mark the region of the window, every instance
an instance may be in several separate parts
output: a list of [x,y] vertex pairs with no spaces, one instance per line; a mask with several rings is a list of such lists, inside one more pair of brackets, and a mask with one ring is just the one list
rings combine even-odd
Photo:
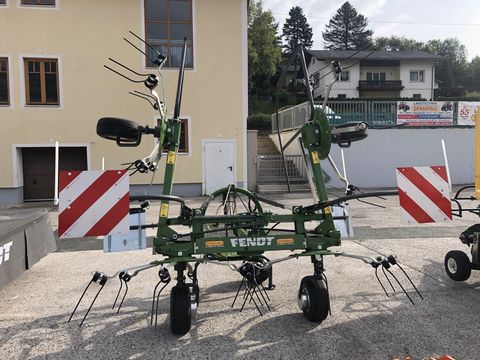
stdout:
[[420,94],[413,94],[413,99],[421,99],[422,97],[422,95]]
[[[193,36],[192,15],[192,0],[144,0],[145,12],[145,31],[147,43],[156,49],[162,54],[167,54],[167,67],[179,67],[180,65],[184,38],[187,39],[186,67],[193,68],[193,44],[192,40]],[[147,47],[147,53],[150,58],[155,60],[157,54],[153,50]],[[147,68],[154,66],[149,59],[146,59]]]
[[337,96],[338,99],[341,100],[346,100],[347,98],[346,94],[341,94],[340,92]]
[[424,70],[416,70],[414,71],[410,71],[410,82],[424,82]]
[[386,77],[386,74],[383,72],[367,72],[367,81],[385,81]]
[[53,7],[57,4],[55,4],[55,0],[21,0],[21,5],[36,6],[49,6]]
[[[181,153],[188,154],[189,152],[189,140],[188,135],[189,137],[188,128],[188,119],[180,119],[181,123],[180,140],[178,152]],[[162,151],[166,153],[169,150],[165,147]]]
[[6,5],[6,0],[0,0],[0,5]]
[[26,105],[59,105],[58,59],[46,59],[28,58],[24,60],[26,84]]
[[347,81],[351,80],[349,78],[349,71],[342,71],[340,75],[340,81]]
[[0,105],[8,105],[10,104],[9,93],[9,84],[8,63],[8,58],[0,58]]

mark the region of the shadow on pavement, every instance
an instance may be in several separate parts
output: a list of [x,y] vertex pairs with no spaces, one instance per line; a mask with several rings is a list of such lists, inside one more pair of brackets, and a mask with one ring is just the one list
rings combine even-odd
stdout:
[[[217,310],[212,311],[212,306],[199,307],[198,320],[188,335],[178,337],[170,333],[168,316],[169,306],[169,290],[162,295],[159,306],[159,322],[156,330],[150,324],[151,299],[127,298],[119,316],[107,306],[93,308],[84,326],[80,329],[78,325],[86,307],[82,307],[70,324],[66,324],[70,313],[43,317],[29,321],[7,318],[0,336],[5,340],[2,349],[10,358],[31,359],[57,358],[62,359],[80,358],[85,359],[216,358],[236,358],[245,357],[277,359],[289,358],[316,359],[390,359],[409,355],[419,360],[433,355],[449,354],[458,359],[478,359],[476,345],[480,339],[480,333],[476,324],[480,324],[480,312],[475,311],[480,295],[473,287],[478,287],[479,283],[470,284],[450,282],[445,285],[425,276],[418,286],[426,299],[422,301],[409,289],[416,305],[411,305],[403,293],[393,294],[388,298],[377,293],[361,292],[344,297],[332,296],[332,315],[321,324],[310,323],[293,306],[286,315],[275,310],[288,305],[273,302],[274,310],[261,317],[254,311],[239,313],[237,309],[231,309],[228,305],[237,291],[238,282],[228,282],[204,289],[200,295],[203,302],[218,303]],[[22,353],[7,353],[11,343],[22,344]],[[430,263],[421,270],[425,273],[438,271],[439,263]]]

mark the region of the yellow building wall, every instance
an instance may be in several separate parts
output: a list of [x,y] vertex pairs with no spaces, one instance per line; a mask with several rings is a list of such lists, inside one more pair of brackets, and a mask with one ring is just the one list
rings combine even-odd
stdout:
[[[108,169],[123,168],[120,164],[147,156],[153,148],[153,137],[144,137],[141,146],[134,148],[118,148],[114,142],[102,139],[96,135],[96,122],[102,116],[114,116],[134,120],[143,125],[154,125],[155,111],[144,101],[128,95],[129,90],[147,91],[143,85],[135,85],[103,68],[109,56],[141,72],[146,71],[143,56],[121,39],[125,36],[140,46],[138,41],[128,34],[129,29],[144,37],[143,0],[58,0],[57,9],[46,9],[18,7],[16,0],[7,0],[7,7],[0,7],[0,31],[1,35],[0,56],[9,56],[11,76],[10,91],[11,107],[0,107],[0,130],[2,137],[0,144],[0,188],[22,186],[21,166],[15,163],[14,145],[48,145],[58,141],[62,144],[87,144],[90,148],[91,169],[100,169],[102,156]],[[244,160],[246,133],[246,0],[193,0],[194,68],[186,71],[181,114],[191,119],[191,144],[190,155],[180,155],[175,178],[176,183],[202,183],[202,139],[234,139],[236,144],[236,176],[239,183],[247,180]],[[43,57],[51,56],[59,58],[61,107],[25,107],[23,59],[27,56]],[[178,69],[165,69],[163,73],[165,80],[167,105],[171,114],[173,111]],[[150,183],[150,175],[134,175],[130,181],[134,184]],[[155,183],[162,183],[163,170],[156,177]]]

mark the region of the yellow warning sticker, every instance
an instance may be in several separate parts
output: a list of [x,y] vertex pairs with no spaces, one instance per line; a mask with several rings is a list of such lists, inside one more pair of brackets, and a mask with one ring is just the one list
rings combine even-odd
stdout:
[[292,238],[287,238],[285,239],[277,239],[277,245],[290,245],[294,244],[294,239]]
[[224,241],[216,240],[205,241],[205,247],[223,247],[224,245]]
[[312,156],[312,160],[314,164],[319,164],[320,162],[319,155],[318,157],[318,152],[316,151],[312,151],[311,156]]
[[331,214],[332,212],[331,207],[327,207],[325,208],[324,209],[324,213],[327,214]]
[[176,156],[176,155],[175,151],[169,151],[167,155],[167,164],[175,164]]
[[169,204],[163,203],[162,205],[161,203],[160,216],[161,217],[168,217]]

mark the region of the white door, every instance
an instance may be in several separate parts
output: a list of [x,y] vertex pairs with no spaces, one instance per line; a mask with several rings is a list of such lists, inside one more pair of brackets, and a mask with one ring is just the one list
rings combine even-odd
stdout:
[[210,194],[215,191],[230,184],[235,184],[234,151],[234,142],[220,142],[210,141],[208,142],[204,142],[205,180],[205,193]]

